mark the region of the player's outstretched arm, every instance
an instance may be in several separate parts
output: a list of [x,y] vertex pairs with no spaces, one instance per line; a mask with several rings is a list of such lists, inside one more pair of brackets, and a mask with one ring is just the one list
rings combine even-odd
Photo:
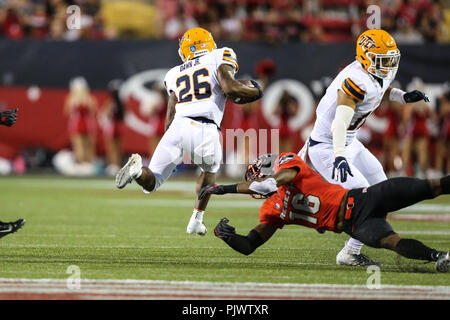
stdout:
[[417,102],[423,100],[426,102],[430,102],[429,97],[425,95],[426,94],[418,90],[414,90],[409,92],[406,92],[400,89],[391,87],[387,90],[389,90],[389,99],[390,101],[394,101],[402,103],[412,103]]
[[229,220],[226,218],[222,218],[214,230],[215,236],[223,240],[228,245],[235,250],[243,254],[248,255],[252,253],[260,246],[264,243],[275,233],[276,229],[274,226],[265,224],[259,224],[249,232],[247,236],[236,234],[234,227],[228,224]]
[[293,180],[298,174],[298,168],[286,168],[280,170],[273,175],[262,179],[258,181],[249,181],[237,184],[229,185],[208,185],[202,188],[199,193],[198,199],[200,200],[204,198],[207,194],[213,194],[220,195],[232,193],[249,194],[256,194],[264,196],[267,196],[277,191],[277,188],[282,185],[286,184]]
[[174,118],[175,114],[175,106],[178,102],[178,100],[175,93],[171,91],[171,95],[169,97],[166,115],[165,124],[165,132],[168,129]]
[[15,109],[3,111],[4,112],[0,112],[0,125],[4,125],[10,127],[16,122],[17,118],[17,114],[18,108],[15,108]]
[[227,97],[233,100],[237,98],[242,99],[242,102],[249,103],[255,101],[259,99],[263,96],[262,88],[255,80],[251,80],[254,87],[248,86],[239,81],[234,78],[234,70],[232,66],[227,64],[221,64],[218,69],[218,81],[223,91]]

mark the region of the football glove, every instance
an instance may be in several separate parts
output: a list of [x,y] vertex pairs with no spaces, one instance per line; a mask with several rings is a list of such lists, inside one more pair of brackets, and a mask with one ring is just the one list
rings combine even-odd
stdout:
[[350,167],[345,157],[339,156],[335,158],[335,161],[333,166],[332,179],[339,182],[339,179],[342,183],[347,181],[347,173],[351,176],[353,177]]
[[406,103],[410,103],[417,102],[421,100],[425,100],[423,101],[428,102],[430,101],[428,97],[422,92],[418,90],[413,90],[413,91],[405,93],[403,96],[403,98]]
[[232,236],[236,234],[235,232],[235,228],[229,225],[228,226],[229,219],[226,218],[222,218],[215,228],[214,231],[215,236],[225,241],[229,241],[227,240]]
[[16,109],[0,112],[0,124],[3,125],[10,127],[15,123],[17,118],[17,114],[18,108],[14,108]]

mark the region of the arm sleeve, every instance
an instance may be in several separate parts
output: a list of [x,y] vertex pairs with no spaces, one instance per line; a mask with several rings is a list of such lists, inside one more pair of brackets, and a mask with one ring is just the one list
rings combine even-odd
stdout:
[[262,245],[264,242],[258,232],[252,229],[247,236],[244,236],[237,234],[232,235],[226,242],[230,247],[239,252],[245,255],[248,255],[255,251],[258,247]]
[[339,105],[336,109],[335,117],[331,125],[331,129],[333,140],[333,146],[335,157],[341,156],[345,158],[345,153],[346,133],[354,114],[354,110],[350,107],[345,105]]

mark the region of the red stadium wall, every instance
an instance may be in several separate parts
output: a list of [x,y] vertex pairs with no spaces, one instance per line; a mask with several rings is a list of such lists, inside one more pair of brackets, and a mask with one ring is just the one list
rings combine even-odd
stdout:
[[[42,148],[56,152],[62,149],[71,149],[68,127],[69,118],[63,112],[65,100],[69,92],[65,89],[52,89],[48,88],[38,89],[38,93],[29,88],[21,87],[0,87],[0,105],[7,108],[19,107],[18,120],[12,128],[0,126],[0,157],[11,159],[17,157],[23,148]],[[153,136],[162,137],[164,125],[164,112],[160,112],[153,116],[143,115],[140,102],[131,98],[126,101],[126,112],[131,112],[142,121],[153,126],[152,132],[148,135],[141,134],[126,124],[122,133],[123,152],[128,154],[137,152],[144,155],[149,155],[149,138]],[[226,136],[225,132],[226,128],[235,129],[270,129],[269,125],[265,120],[259,104],[252,113],[244,112],[241,106],[228,102],[222,123],[223,143],[224,148],[226,144]],[[105,150],[103,140],[103,132],[97,117],[96,141],[97,147],[97,155],[104,155]],[[91,91],[97,101],[99,108],[97,116],[108,100],[108,91],[97,90]],[[303,145],[303,141],[300,137],[300,130],[289,137],[297,150]],[[268,140],[267,150],[271,149],[270,140]],[[283,131],[279,136],[283,139]]]
[[[64,103],[68,94],[68,90],[58,89],[41,89],[37,100],[30,99],[30,89],[21,87],[0,87],[0,103],[8,108],[19,107],[18,120],[14,126],[9,128],[2,126],[0,128],[0,157],[12,159],[18,155],[21,149],[29,147],[39,147],[54,151],[57,151],[65,148],[70,149],[70,139],[68,131],[68,118],[63,114]],[[147,137],[137,134],[127,127],[123,132],[124,152],[141,152],[145,154],[148,152],[148,141]],[[99,104],[100,110],[108,98],[108,91],[91,91]],[[103,154],[104,150],[101,127],[97,125],[97,153]],[[127,107],[134,109],[135,113],[139,116],[139,111],[136,104],[131,101]]]

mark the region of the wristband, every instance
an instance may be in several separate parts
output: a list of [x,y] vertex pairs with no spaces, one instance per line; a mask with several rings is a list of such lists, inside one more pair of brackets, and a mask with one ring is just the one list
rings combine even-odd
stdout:
[[402,90],[396,88],[392,88],[389,95],[389,100],[401,103],[406,103],[403,96],[407,92],[405,92]]

